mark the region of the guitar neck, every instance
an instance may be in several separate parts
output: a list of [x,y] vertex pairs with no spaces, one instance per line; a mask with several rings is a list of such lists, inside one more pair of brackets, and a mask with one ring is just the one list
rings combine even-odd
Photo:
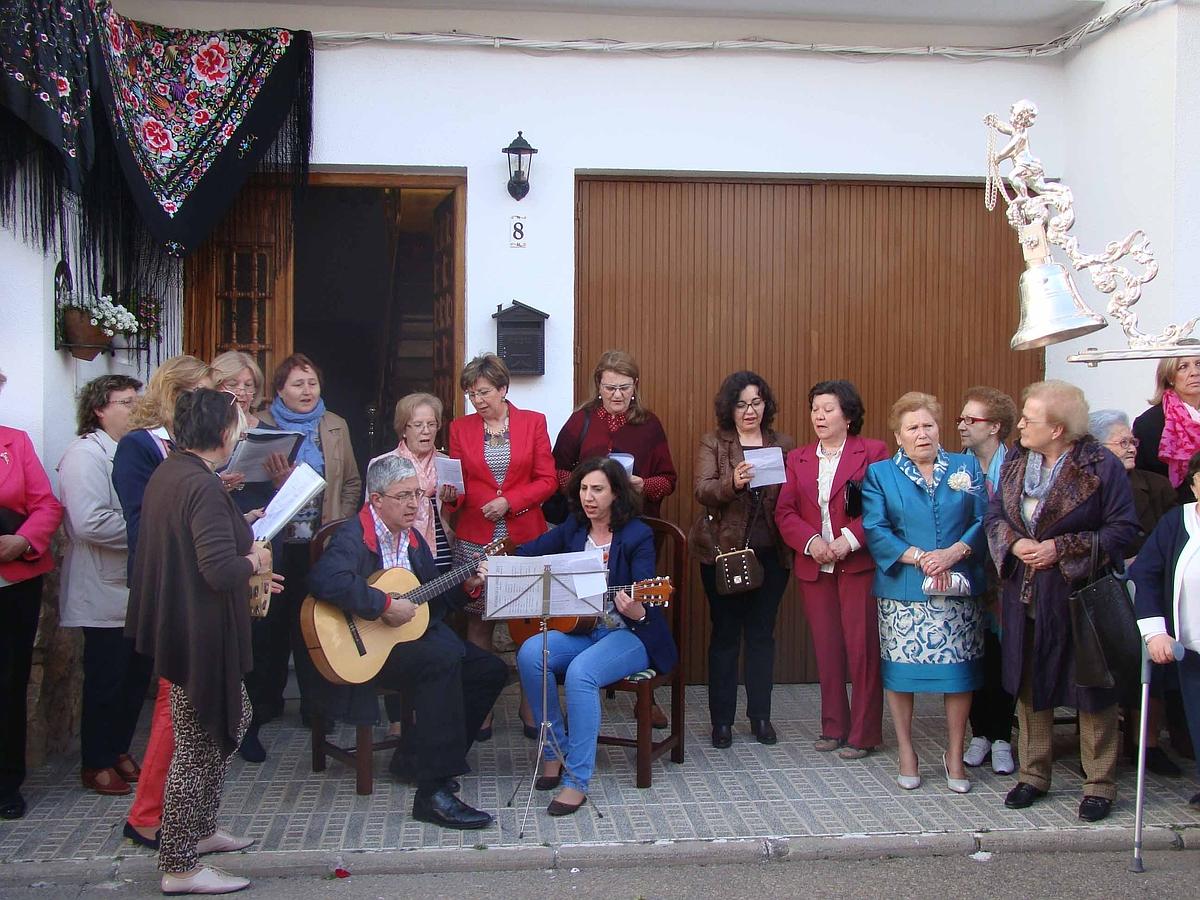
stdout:
[[448,589],[464,582],[478,569],[479,559],[458,565],[442,575],[426,583],[403,595],[405,599],[418,606],[428,602],[443,593]]

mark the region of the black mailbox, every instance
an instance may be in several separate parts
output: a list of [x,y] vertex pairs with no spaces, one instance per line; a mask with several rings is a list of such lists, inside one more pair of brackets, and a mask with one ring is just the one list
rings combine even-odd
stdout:
[[493,317],[497,323],[497,355],[506,363],[512,375],[545,375],[545,324],[548,314],[513,299],[511,306],[505,310],[501,303]]

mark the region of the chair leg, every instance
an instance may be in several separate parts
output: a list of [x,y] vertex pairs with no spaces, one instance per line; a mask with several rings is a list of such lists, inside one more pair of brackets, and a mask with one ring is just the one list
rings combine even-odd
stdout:
[[637,743],[636,754],[636,787],[648,789],[651,785],[651,757],[653,738],[652,711],[653,693],[646,683],[638,686],[636,697]]
[[313,715],[310,720],[312,755],[312,772],[323,772],[326,768],[327,758],[325,752],[324,718],[319,715]]
[[356,731],[355,765],[356,771],[356,792],[360,795],[371,795],[373,788],[373,729],[371,725],[358,725]]
[[684,692],[682,680],[678,678],[671,684],[672,698],[672,704],[671,736],[674,741],[670,756],[674,763],[680,764],[684,763]]

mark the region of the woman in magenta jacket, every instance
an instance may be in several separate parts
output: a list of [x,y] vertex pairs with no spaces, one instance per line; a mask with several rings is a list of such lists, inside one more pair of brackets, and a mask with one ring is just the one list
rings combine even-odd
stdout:
[[[477,412],[454,420],[449,427],[449,456],[461,460],[465,493],[449,502],[456,532],[455,564],[474,558],[489,542],[510,536],[517,544],[526,543],[545,533],[547,526],[540,506],[557,490],[558,483],[544,414],[518,408],[506,399],[510,378],[506,364],[493,354],[484,354],[467,363],[460,377],[460,386]],[[492,653],[495,621],[482,620],[483,598],[479,593],[466,605],[468,641]],[[491,736],[490,719],[479,732],[483,741]]]
[[[776,521],[783,539],[795,550],[793,569],[800,586],[816,653],[821,692],[821,734],[813,746],[824,753],[837,749],[842,759],[861,759],[882,742],[882,694],[876,602],[871,590],[875,564],[867,550],[862,521],[861,484],[869,464],[889,458],[887,447],[878,440],[860,437],[865,408],[855,386],[844,379],[817,383],[809,391],[810,415],[818,440],[789,453],[786,465],[787,480],[776,503]],[[853,688],[853,703],[848,702],[845,687],[848,674]]]
[[[49,544],[61,521],[64,510],[51,491],[50,483],[26,432],[0,425],[0,608],[5,614],[5,625],[0,630],[0,771],[0,819],[22,818],[27,808],[19,790],[25,778],[26,695],[40,610],[43,575],[55,567]],[[0,390],[7,378],[0,372]]]

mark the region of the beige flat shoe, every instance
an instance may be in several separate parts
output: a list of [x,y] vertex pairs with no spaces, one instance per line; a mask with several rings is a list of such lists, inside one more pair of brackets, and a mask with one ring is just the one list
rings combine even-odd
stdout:
[[255,839],[250,837],[233,835],[219,827],[212,835],[199,841],[197,845],[197,853],[201,855],[215,853],[235,852],[245,849],[254,843]]
[[239,891],[249,886],[250,880],[231,875],[213,867],[204,866],[190,876],[175,875],[170,873],[162,875],[161,884],[162,892],[167,895],[202,894],[223,894]]

